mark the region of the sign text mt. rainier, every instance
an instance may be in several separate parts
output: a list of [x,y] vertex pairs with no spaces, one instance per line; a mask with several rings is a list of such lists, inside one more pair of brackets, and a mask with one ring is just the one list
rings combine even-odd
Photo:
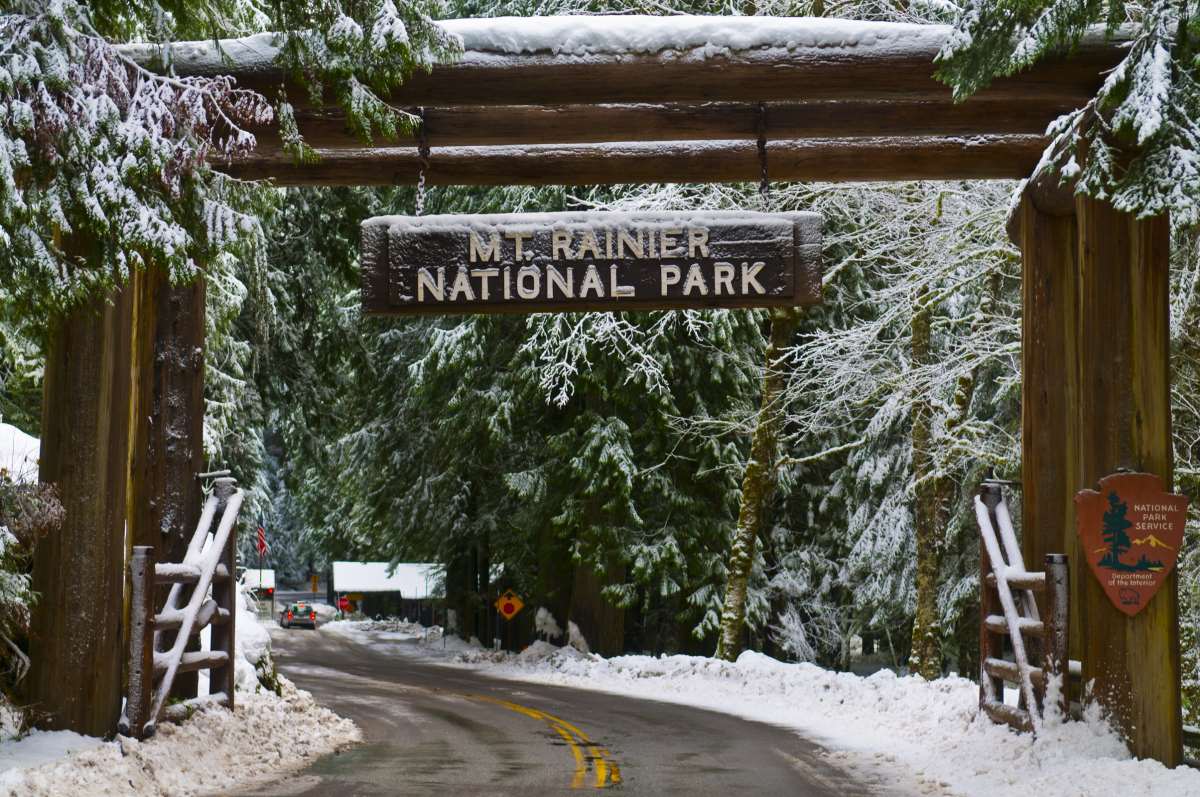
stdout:
[[367,219],[362,228],[363,308],[374,314],[430,314],[790,306],[820,302],[821,215],[805,213],[712,212],[631,214],[605,212],[495,215],[390,216]]

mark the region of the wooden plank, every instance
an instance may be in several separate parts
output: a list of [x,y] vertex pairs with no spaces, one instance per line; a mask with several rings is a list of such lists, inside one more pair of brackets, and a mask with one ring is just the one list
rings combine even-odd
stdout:
[[[1024,572],[1010,571],[1005,578],[1011,588],[1031,590],[1037,592],[1045,589],[1046,581],[1045,572]],[[984,577],[989,587],[995,588],[997,582],[994,573],[990,572]]]
[[815,213],[694,212],[684,213],[602,214],[596,213],[553,213],[492,215],[386,216],[364,221],[362,271],[364,312],[380,314],[531,312],[535,311],[640,310],[670,308],[795,306],[820,302],[821,218]]
[[997,701],[989,701],[982,704],[981,707],[993,721],[999,724],[1007,724],[1019,731],[1032,732],[1032,722],[1028,712],[1013,706]]
[[[227,664],[229,660],[229,655],[226,651],[210,650],[204,651],[185,652],[182,655],[176,672],[193,672],[202,669],[216,668]],[[167,672],[168,665],[166,656],[161,655],[155,659],[155,671],[160,674]]]
[[[236,642],[236,598],[238,586],[231,577],[218,581],[214,579],[212,587],[213,600],[219,608],[219,612],[227,616],[227,621],[213,627],[210,638],[210,648],[226,653],[226,662],[213,668],[210,674],[210,692],[224,692],[227,696],[226,706],[232,711],[235,707],[235,691],[236,675],[234,661]],[[235,572],[237,541],[237,527],[236,522],[230,532],[222,553],[218,568],[229,573]],[[216,489],[224,504],[236,490],[232,479],[218,481]]]
[[[156,574],[156,583],[160,585],[178,584],[196,584],[199,580],[198,568],[191,570],[169,570],[164,572],[160,569]],[[229,568],[224,564],[220,564],[216,567],[213,577],[213,583],[231,581]]]
[[[1156,474],[1172,486],[1172,446],[1170,424],[1168,302],[1169,223],[1165,216],[1143,221],[1118,212],[1103,201],[1077,197],[1079,236],[1079,332],[1080,391],[1078,409],[1080,420],[1078,488],[1093,488],[1100,477],[1123,468]],[[1085,682],[1095,680],[1093,692],[1128,739],[1133,754],[1174,766],[1182,760],[1177,575],[1173,572],[1149,605],[1135,617],[1128,617],[1111,604],[1100,585],[1078,557],[1075,578],[1084,582],[1081,630],[1083,637],[1083,673]]]
[[[1022,251],[1023,295],[1022,340],[1022,551],[1025,562],[1042,562],[1048,553],[1066,553],[1072,566],[1083,567],[1076,536],[1073,499],[1077,484],[1079,422],[1078,399],[1079,391],[1077,226],[1073,203],[1047,202],[1057,194],[1035,186],[1027,188],[1016,212],[1019,231],[1017,241]],[[1069,624],[1076,629],[1085,628],[1081,614],[1085,572],[1078,569],[1070,581]],[[1081,657],[1080,635],[1070,641],[1070,656]],[[1045,618],[1050,607],[1040,595],[1040,613]]]
[[[459,147],[434,150],[426,173],[426,185],[591,185],[606,184],[758,181],[762,172],[756,143],[748,141],[717,141],[502,147]],[[820,139],[796,141],[771,140],[767,147],[770,178],[775,181],[825,181],[842,182],[892,180],[1013,179],[1025,176],[1038,163],[1046,141],[1040,136],[969,137],[965,138],[925,138]],[[319,151],[320,162],[302,165],[285,156],[251,158],[213,166],[242,179],[274,179],[278,185],[317,185],[334,186],[416,184],[422,166],[415,147]]]
[[[1042,637],[1045,633],[1044,623],[1028,618],[1020,618],[1018,623],[1021,634]],[[985,617],[984,622],[990,632],[1001,634],[1009,634],[1007,622],[1003,615],[991,614]]]
[[35,665],[26,680],[26,704],[34,709],[40,727],[98,736],[110,735],[117,727],[123,690],[122,664],[125,659],[123,583],[125,578],[125,499],[127,460],[129,382],[130,298],[125,290],[84,303],[51,324],[45,370],[40,475],[41,481],[56,484],[66,513],[62,530],[39,541],[33,563],[33,588],[39,595],[31,617],[30,654]]
[[[517,144],[561,144],[642,141],[757,140],[759,124],[758,103],[739,103],[425,107],[425,138],[431,147],[498,146]],[[837,101],[767,104],[765,120],[769,140],[791,140],[823,138],[1004,135],[1042,135],[1050,121],[1075,108],[1075,101],[1015,102],[973,98],[958,104],[947,101]],[[320,149],[360,149],[371,143],[382,147],[417,146],[416,134],[404,134],[392,141],[365,142],[348,127],[344,113],[336,109],[314,109],[297,112],[297,123],[308,145]],[[258,157],[276,156],[283,146],[274,124],[251,129],[259,139]]]
[[[989,657],[984,660],[983,667],[988,674],[1014,684],[1020,684],[1020,670],[1016,663],[1004,659]],[[1037,667],[1030,667],[1030,677],[1033,684],[1037,689],[1044,689],[1045,683],[1044,671]]]

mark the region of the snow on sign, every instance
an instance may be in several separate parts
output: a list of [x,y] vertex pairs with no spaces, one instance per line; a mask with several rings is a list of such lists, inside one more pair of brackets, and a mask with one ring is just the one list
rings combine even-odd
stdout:
[[368,219],[362,227],[363,309],[370,314],[430,314],[789,306],[819,303],[822,216],[815,213],[710,212],[634,214],[598,212],[496,215],[387,216]]
[[1164,492],[1161,478],[1152,474],[1138,473],[1119,473],[1100,479],[1099,491],[1083,490],[1076,494],[1077,527],[1083,555],[1112,603],[1125,614],[1133,616],[1147,605],[1175,566],[1182,544],[1188,504],[1187,497]]

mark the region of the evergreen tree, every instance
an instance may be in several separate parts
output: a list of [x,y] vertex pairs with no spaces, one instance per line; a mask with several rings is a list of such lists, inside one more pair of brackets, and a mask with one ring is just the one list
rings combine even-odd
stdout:
[[1126,568],[1121,561],[1122,554],[1128,550],[1132,544],[1127,531],[1134,524],[1126,518],[1127,504],[1121,501],[1115,491],[1108,494],[1109,509],[1103,514],[1102,539],[1109,545],[1109,550],[1100,561],[1101,566],[1117,569]]

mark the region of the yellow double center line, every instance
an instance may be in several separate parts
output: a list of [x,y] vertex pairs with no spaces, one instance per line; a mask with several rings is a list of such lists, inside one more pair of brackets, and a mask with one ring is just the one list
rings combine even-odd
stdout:
[[573,755],[575,767],[571,788],[575,789],[584,788],[589,767],[594,765],[594,788],[600,789],[621,783],[621,776],[619,767],[608,750],[594,743],[581,729],[562,719],[544,712],[504,700],[483,695],[464,695],[471,699],[493,704],[546,723],[553,730],[567,743]]

